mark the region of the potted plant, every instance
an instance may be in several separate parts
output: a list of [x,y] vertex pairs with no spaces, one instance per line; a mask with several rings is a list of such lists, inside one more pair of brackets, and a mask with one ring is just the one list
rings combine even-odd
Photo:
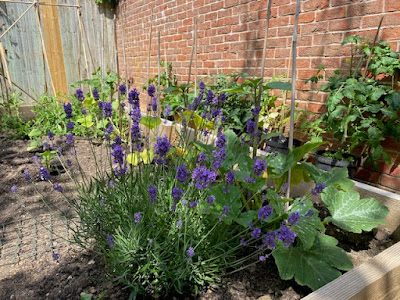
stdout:
[[[308,128],[313,137],[320,137],[325,133],[339,141],[335,147],[317,153],[316,160],[319,166],[326,170],[336,166],[348,166],[350,174],[354,173],[362,158],[364,158],[366,164],[371,164],[375,169],[378,165],[377,160],[382,159],[390,165],[392,159],[380,143],[390,135],[398,142],[400,130],[399,112],[400,106],[400,93],[395,90],[395,79],[400,68],[399,55],[392,51],[386,42],[374,43],[364,42],[359,36],[345,38],[343,45],[351,44],[351,57],[349,61],[349,73],[344,75],[337,70],[328,79],[328,83],[322,86],[320,90],[329,92],[326,102],[326,112],[314,121],[303,124],[303,128]],[[317,75],[307,80],[316,83],[324,77],[319,73],[325,68],[321,66]],[[382,81],[382,78],[390,78],[391,82]],[[317,126],[323,129],[316,130]]]

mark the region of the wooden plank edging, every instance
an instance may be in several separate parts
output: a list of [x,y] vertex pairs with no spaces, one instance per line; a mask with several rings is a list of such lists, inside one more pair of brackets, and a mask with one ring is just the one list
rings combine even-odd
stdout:
[[386,299],[391,300],[400,299],[400,242],[399,242],[358,267],[348,272],[314,292],[303,298],[303,300],[345,300],[350,299],[355,300]]

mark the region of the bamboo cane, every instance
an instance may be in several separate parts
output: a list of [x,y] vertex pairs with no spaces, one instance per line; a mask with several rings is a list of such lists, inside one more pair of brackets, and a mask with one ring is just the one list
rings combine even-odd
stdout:
[[[13,86],[14,86],[20,90],[29,97],[33,100],[38,104],[42,104],[40,102],[31,95],[18,85],[14,82],[13,81]],[[4,80],[8,80],[8,79],[4,74],[0,74],[3,78]],[[1,60],[0,62],[1,64]]]
[[379,33],[383,20],[384,16],[382,16],[380,20],[374,40],[371,51],[368,57],[364,71],[363,75],[364,79],[366,75],[368,70],[368,66],[372,55],[373,53],[374,45],[375,47],[376,43]]
[[[256,107],[260,107],[261,100],[263,88],[264,75],[265,71],[265,65],[266,53],[267,43],[269,28],[269,23],[271,14],[271,10],[272,0],[269,0],[267,10],[267,14],[265,31],[263,49],[263,56],[261,68],[261,77],[260,75],[261,80],[260,84],[258,88],[258,95],[255,101],[255,105]],[[257,154],[257,150],[258,146],[255,138],[253,145],[253,158],[255,158]],[[258,130],[259,115],[256,115],[255,119],[256,127],[257,132]]]
[[[161,54],[161,46],[160,31],[158,31],[158,80],[157,95],[159,103],[160,104],[161,104],[160,87],[160,72]],[[161,114],[160,109],[158,104],[157,109],[157,116],[160,116]]]
[[[78,20],[80,37],[81,41],[84,40],[83,37],[83,32],[81,18],[80,0],[76,0],[77,6],[78,6],[77,11],[77,16]],[[89,70],[88,62],[86,53],[85,44],[81,42],[85,63],[86,69],[86,76],[88,77],[90,73]],[[89,86],[90,90],[91,92],[91,88]]]
[[37,2],[27,1],[29,2],[24,1],[10,0],[0,0],[0,4],[1,2],[5,3],[9,3],[26,4],[33,4],[37,3],[39,5],[51,6],[64,7],[77,7],[77,5],[63,4],[57,4],[49,3]]
[[149,76],[150,70],[149,72],[150,64],[151,49],[152,43],[152,37],[153,19],[153,7],[151,11],[150,26],[149,41],[148,56],[147,73],[147,81],[146,83],[148,86],[149,82]]
[[[193,60],[195,46],[195,42],[194,37],[195,39],[195,34],[193,34],[193,39],[191,55],[190,60],[189,66],[188,83],[187,92],[189,91],[189,87],[191,76],[191,72]],[[187,98],[185,96],[185,104],[186,108],[188,104],[187,102]],[[194,23],[196,23],[195,19],[194,18]]]
[[[295,95],[296,75],[297,43],[297,28],[299,16],[300,0],[297,0],[296,7],[294,27],[293,33],[292,48],[292,78],[291,101],[290,121],[289,144],[289,150],[292,151],[293,149],[294,124],[295,100]],[[289,169],[288,174],[288,181],[287,179],[288,186],[286,194],[286,198],[290,198],[290,191],[291,173],[291,169]],[[285,211],[289,210],[288,209],[288,203],[285,203]]]
[[4,69],[7,76],[9,85],[11,91],[13,88],[13,84],[10,73],[9,72],[8,64],[7,63],[5,50],[1,42],[0,43],[0,52],[1,58],[3,62],[3,69]]
[[35,7],[37,23],[38,25],[40,36],[42,48],[42,51],[49,74],[50,82],[52,88],[53,94],[53,96],[56,96],[56,91],[52,77],[52,76],[49,65],[45,44],[42,30],[41,25],[40,17],[39,6],[36,5]]
[[194,52],[195,58],[195,96],[197,96],[197,78],[198,72],[197,55],[197,22],[197,18],[195,18],[194,23],[194,42],[195,48]]
[[[0,60],[1,72],[2,77],[3,77],[4,87],[5,92],[6,96],[5,100],[6,99],[8,102],[9,98],[9,97],[7,85],[5,78],[4,72],[4,68],[2,60]],[[3,84],[3,83],[2,84],[2,90],[3,98],[4,100]]]

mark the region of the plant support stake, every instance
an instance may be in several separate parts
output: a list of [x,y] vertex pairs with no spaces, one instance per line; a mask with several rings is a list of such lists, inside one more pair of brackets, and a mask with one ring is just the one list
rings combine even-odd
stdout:
[[[297,0],[296,7],[294,27],[293,31],[292,50],[292,77],[291,100],[290,122],[289,143],[289,150],[292,151],[293,149],[294,124],[295,98],[296,71],[296,61],[297,55],[296,57],[297,51],[296,53],[297,45],[297,29],[299,14],[300,4],[300,0]],[[289,169],[288,174],[288,178],[287,180],[288,186],[286,194],[286,198],[290,198],[290,191],[291,173],[291,169]],[[287,211],[290,203],[285,203],[285,211]]]
[[[269,22],[271,14],[271,10],[272,0],[269,0],[267,10],[267,14],[265,32],[263,50],[263,56],[261,68],[261,77],[260,75],[261,81],[259,86],[259,90],[258,95],[255,102],[255,107],[260,107],[261,100],[263,88],[263,84],[265,69],[266,50],[267,44],[269,26]],[[255,158],[257,154],[257,150],[258,146],[256,142],[256,140],[254,140],[253,147],[253,158]],[[256,130],[258,130],[259,115],[255,116]]]

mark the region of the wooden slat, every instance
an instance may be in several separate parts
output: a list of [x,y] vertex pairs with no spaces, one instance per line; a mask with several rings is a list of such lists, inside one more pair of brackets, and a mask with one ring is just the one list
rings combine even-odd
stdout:
[[384,300],[395,300],[400,299],[400,243],[397,243],[362,265],[346,273],[337,279],[314,292],[303,298],[303,300]]
[[[49,64],[49,68],[56,92],[63,94],[67,94],[68,92],[65,68],[64,61],[64,57],[61,36],[60,24],[59,20],[58,9],[56,6],[41,6],[40,8],[45,39],[47,55]],[[57,4],[57,0],[45,0],[41,2],[52,4]],[[74,8],[68,8],[71,9],[76,9]]]

